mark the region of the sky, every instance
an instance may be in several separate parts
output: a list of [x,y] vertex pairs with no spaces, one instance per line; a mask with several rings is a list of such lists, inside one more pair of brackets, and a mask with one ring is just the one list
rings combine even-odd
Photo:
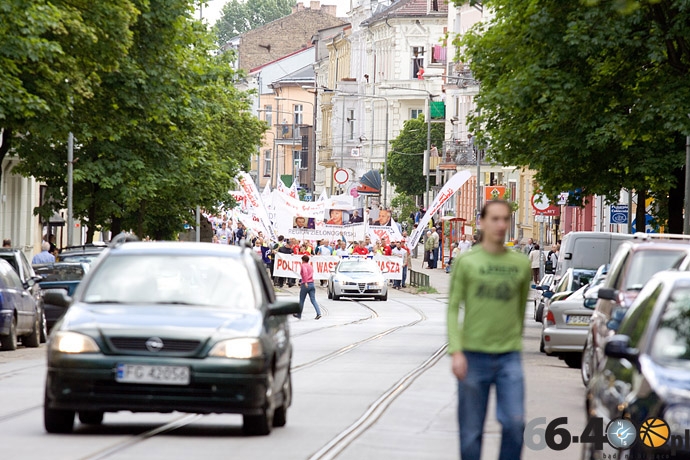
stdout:
[[[211,26],[220,18],[222,8],[228,0],[208,0],[207,4],[204,6],[202,11],[203,17]],[[350,0],[320,0],[324,4],[337,4],[337,15],[340,17],[345,17],[350,4]],[[302,2],[306,5],[309,5],[309,0],[297,0]],[[200,13],[197,9],[197,15]]]

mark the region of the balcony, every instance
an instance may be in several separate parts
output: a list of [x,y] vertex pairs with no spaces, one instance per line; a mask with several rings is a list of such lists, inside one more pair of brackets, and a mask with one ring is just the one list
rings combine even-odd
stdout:
[[[440,165],[441,169],[447,169],[451,165],[464,166],[477,165],[477,160],[476,153],[473,146],[467,141],[453,140],[451,141],[445,141],[444,144],[443,154],[441,158]],[[480,164],[487,164],[484,158],[480,158]]]
[[295,125],[288,123],[283,123],[279,124],[276,124],[276,143],[280,145],[287,144],[297,144],[302,142],[302,136],[309,133],[309,125]]
[[465,88],[476,85],[473,75],[468,64],[460,62],[448,62],[447,85],[448,86],[452,87]]

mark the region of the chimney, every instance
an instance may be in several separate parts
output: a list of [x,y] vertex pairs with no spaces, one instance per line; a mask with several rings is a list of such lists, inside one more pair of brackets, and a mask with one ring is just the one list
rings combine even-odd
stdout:
[[320,9],[320,1],[318,0],[311,0],[310,3],[310,10],[315,11],[321,10]]
[[297,6],[297,11],[300,12],[298,11],[302,11],[306,8],[304,8],[304,4],[302,2],[298,2],[296,6]]
[[335,5],[321,5],[321,11],[325,14],[335,17],[337,17],[337,6]]

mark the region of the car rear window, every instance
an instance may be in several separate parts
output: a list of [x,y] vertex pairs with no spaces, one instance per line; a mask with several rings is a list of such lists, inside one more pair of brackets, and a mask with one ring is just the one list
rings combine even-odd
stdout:
[[124,254],[110,256],[103,260],[92,274],[83,294],[82,300],[87,303],[162,304],[176,304],[235,308],[247,310],[258,308],[251,278],[246,267],[241,260],[227,257],[184,255],[154,255]]
[[50,266],[44,267],[37,267],[34,269],[37,275],[43,277],[42,281],[76,281],[81,280],[84,276],[84,268],[80,265],[75,265],[73,266],[60,266],[54,267]]
[[688,252],[684,249],[679,248],[678,250],[655,250],[657,249],[642,250],[634,253],[625,277],[624,284],[621,289],[626,291],[635,290],[641,290],[646,283],[656,273],[670,268],[675,264]]

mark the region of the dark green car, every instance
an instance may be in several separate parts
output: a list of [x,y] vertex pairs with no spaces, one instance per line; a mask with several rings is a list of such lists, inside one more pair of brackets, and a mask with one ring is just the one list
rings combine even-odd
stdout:
[[71,299],[62,290],[46,291],[46,302],[70,307],[54,328],[48,344],[48,369],[45,393],[44,422],[47,432],[64,433],[73,431],[75,412],[83,424],[101,424],[104,413],[120,411],[145,412],[242,413],[247,434],[268,434],[273,426],[283,426],[286,422],[286,412],[291,402],[291,346],[287,315],[299,312],[299,304],[294,300],[277,300],[262,264],[247,248],[215,244],[125,242],[108,249],[92,267]]

